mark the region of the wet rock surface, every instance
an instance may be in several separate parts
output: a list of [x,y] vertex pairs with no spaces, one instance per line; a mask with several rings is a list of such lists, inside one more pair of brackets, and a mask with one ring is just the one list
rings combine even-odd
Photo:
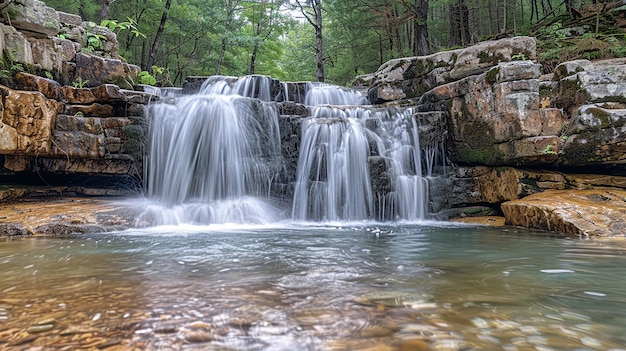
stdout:
[[134,219],[131,213],[118,202],[123,198],[110,197],[102,198],[98,197],[58,196],[46,196],[44,197],[34,197],[4,202],[0,206],[0,236],[20,236],[27,235],[50,236],[62,236],[80,233],[93,233],[124,229],[130,227]]
[[542,229],[563,234],[583,237],[596,236],[602,237],[623,236],[626,232],[626,191],[619,189],[593,189],[591,190],[551,190],[528,196],[522,199],[506,202],[501,205],[508,224],[530,228]]

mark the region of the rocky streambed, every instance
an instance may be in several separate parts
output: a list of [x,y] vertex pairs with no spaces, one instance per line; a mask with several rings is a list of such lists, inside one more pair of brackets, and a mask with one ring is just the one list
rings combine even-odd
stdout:
[[5,200],[0,205],[0,236],[15,236],[38,235],[55,236],[82,233],[92,233],[123,229],[132,226],[133,217],[129,210],[119,202],[125,198],[121,196],[86,196],[74,191],[68,193],[68,188],[61,187],[43,188],[31,187],[27,188],[16,188],[0,191],[3,197],[11,198],[13,196],[26,193],[31,193],[29,197]]

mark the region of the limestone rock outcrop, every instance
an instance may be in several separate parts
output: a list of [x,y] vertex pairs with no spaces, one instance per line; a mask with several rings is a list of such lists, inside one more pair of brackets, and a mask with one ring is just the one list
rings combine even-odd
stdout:
[[568,235],[586,237],[592,236],[609,237],[622,234],[626,231],[626,190],[596,188],[589,190],[549,190],[520,199],[503,203],[502,207],[506,220],[506,224],[541,229]]
[[[594,230],[591,221],[566,221],[563,217],[574,216],[584,204],[565,194],[599,188],[617,194],[624,190],[626,155],[626,59],[595,61],[579,60],[562,63],[549,75],[544,75],[542,66],[537,62],[534,38],[516,37],[503,40],[480,43],[473,47],[425,56],[392,60],[382,65],[376,73],[357,78],[356,85],[369,85],[370,101],[416,105],[419,111],[441,111],[446,120],[446,150],[452,162],[457,165],[449,178],[430,181],[431,193],[446,196],[431,196],[430,210],[443,216],[482,214],[503,211],[509,224],[558,231],[572,235],[608,235],[607,231],[623,231],[619,219],[621,209]],[[548,209],[549,196],[561,190],[558,205],[563,213]],[[602,212],[601,206],[609,202],[596,202],[589,205],[590,212]],[[601,174],[580,176],[575,173],[588,174],[591,170]],[[519,204],[527,199],[522,210]]]
[[471,47],[437,53],[427,56],[402,58],[390,60],[384,64],[372,75],[357,77],[356,84],[369,85],[368,95],[370,102],[375,103],[405,99],[419,98],[423,93],[440,85],[484,72],[498,63],[522,59],[527,59],[531,60],[536,58],[536,46],[535,39],[530,37],[517,37],[494,41],[486,41]]
[[[83,87],[94,87],[109,83],[130,88],[140,72],[140,67],[123,62],[119,54],[119,45],[115,34],[108,29],[90,22],[85,22],[78,16],[57,11],[38,0],[15,0],[8,4],[5,11],[0,12],[0,47],[7,58],[5,70],[10,71],[31,69],[38,71],[43,76],[45,72],[63,85],[72,85],[77,84]],[[88,40],[89,36],[99,38],[99,45],[91,45]]]
[[142,146],[145,141],[145,116],[144,107],[151,95],[134,91],[126,91],[114,85],[104,85],[94,88],[75,88],[68,86],[60,87],[52,81],[20,72],[16,77],[21,87],[28,90],[15,90],[0,86],[0,92],[2,96],[2,119],[0,123],[0,154],[4,154],[4,168],[13,172],[26,172],[35,170],[47,172],[122,175],[141,175]]

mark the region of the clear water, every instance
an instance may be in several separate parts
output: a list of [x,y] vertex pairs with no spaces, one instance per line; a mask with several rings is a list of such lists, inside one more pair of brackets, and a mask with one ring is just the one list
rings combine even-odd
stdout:
[[325,226],[291,224],[283,226],[245,226],[165,227],[62,238],[31,238],[5,239],[0,245],[0,348],[15,350],[96,348],[163,350],[562,350],[620,350],[626,346],[625,242],[560,239],[528,231],[434,224],[381,226],[373,224]]

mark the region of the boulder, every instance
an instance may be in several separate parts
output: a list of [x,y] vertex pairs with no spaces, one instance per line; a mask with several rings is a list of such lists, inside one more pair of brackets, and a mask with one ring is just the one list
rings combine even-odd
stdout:
[[130,88],[137,83],[133,81],[139,74],[141,70],[138,66],[125,63],[118,59],[109,59],[82,53],[78,53],[75,58],[75,61],[71,67],[67,67],[66,70],[70,76],[71,81],[81,81],[84,87],[96,87],[105,84],[113,84],[124,87]]
[[41,77],[23,72],[19,72],[15,74],[13,80],[15,85],[17,89],[29,91],[37,91],[43,94],[47,98],[53,100],[59,100],[61,95],[61,87],[59,83],[51,79]]
[[487,204],[493,204],[498,205],[503,202],[519,199],[549,190],[585,190],[597,188],[610,187],[626,190],[626,176],[590,174],[570,174],[548,170],[540,170],[522,169],[511,167],[492,167],[476,166],[474,167],[456,167],[452,173],[441,183],[431,183],[431,192],[437,196],[442,197],[445,202],[434,210],[438,211],[445,208],[461,207],[470,205]]
[[60,27],[59,16],[55,9],[47,6],[44,2],[36,0],[14,0],[7,6],[6,11],[2,11],[2,22],[9,23],[14,27],[20,30],[47,36],[54,36],[58,34]]
[[592,236],[609,237],[613,235],[622,234],[626,231],[626,189],[599,188],[590,190],[551,190],[528,196],[522,199],[506,202],[501,205],[507,225],[546,230],[570,236],[587,237]]
[[450,72],[450,78],[454,80],[460,79],[468,76],[482,73],[501,62],[506,62],[516,60],[534,60],[536,57],[536,40],[532,37],[525,37],[521,36],[490,41],[485,41],[469,47],[459,50],[454,66]]
[[33,63],[33,55],[30,43],[23,34],[15,29],[14,27],[0,23],[0,46],[8,55],[11,64],[21,63],[25,63],[29,64]]
[[472,47],[456,50],[441,52],[426,56],[402,58],[391,60],[382,65],[373,76],[357,77],[356,82],[361,84],[365,82],[369,83],[368,99],[373,103],[380,103],[394,100],[420,98],[423,93],[443,84],[483,73],[502,62],[509,62],[515,60],[531,60],[536,58],[536,43],[534,38],[528,37],[515,37],[499,40],[482,42]]
[[14,90],[0,86],[0,92],[3,103],[1,107],[2,118],[0,122],[0,154],[17,154],[37,156],[44,156],[49,154],[51,150],[51,137],[55,122],[56,115],[60,112],[62,105],[57,101],[48,99],[41,92],[29,92]]
[[539,91],[539,82],[540,70],[538,65],[529,61],[516,61],[498,64],[485,73],[468,77],[436,87],[422,95],[418,102],[420,110],[442,110],[448,113],[448,149],[453,162],[464,164],[475,163],[489,165],[512,165],[528,163],[550,163],[555,161],[554,155],[550,151],[558,148],[545,149],[548,145],[556,143],[555,136],[545,134],[562,129],[565,120],[557,109],[541,109]]

